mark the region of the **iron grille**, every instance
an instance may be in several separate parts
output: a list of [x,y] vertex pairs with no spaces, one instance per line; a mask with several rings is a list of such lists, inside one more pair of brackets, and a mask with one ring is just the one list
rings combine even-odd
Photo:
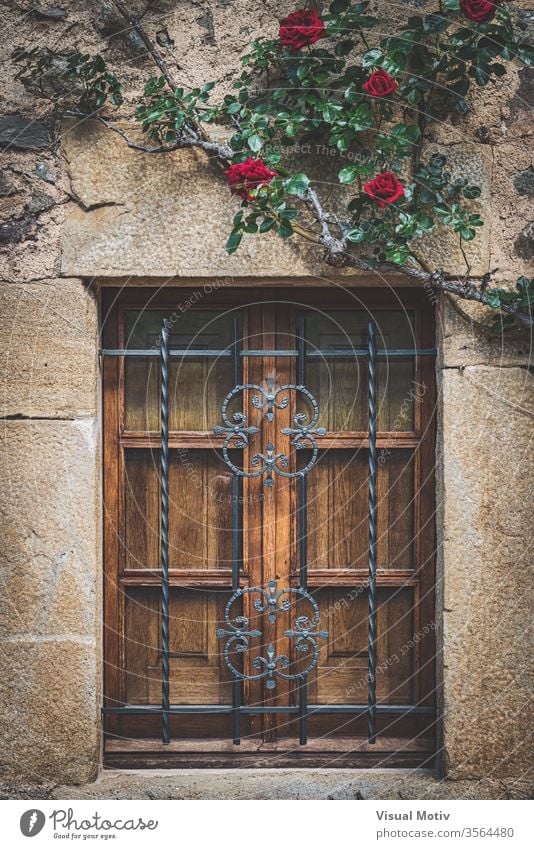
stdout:
[[[240,716],[283,714],[297,716],[299,723],[299,741],[303,746],[307,741],[307,721],[309,716],[330,714],[367,715],[369,744],[376,743],[376,715],[435,714],[435,708],[418,704],[378,704],[376,695],[377,599],[376,576],[377,515],[376,479],[377,475],[376,435],[377,431],[377,359],[384,357],[435,356],[434,348],[376,348],[376,324],[369,320],[367,331],[367,347],[306,351],[304,320],[300,319],[298,330],[299,348],[294,350],[239,350],[239,322],[234,319],[231,345],[221,350],[169,349],[169,324],[165,319],[162,324],[159,349],[101,349],[100,354],[106,357],[155,357],[160,359],[161,403],[161,652],[162,697],[160,706],[122,706],[102,708],[102,714],[161,716],[163,743],[170,743],[170,715],[231,715],[233,722],[233,741],[236,746],[241,741]],[[226,607],[225,628],[218,629],[218,637],[226,639],[223,649],[223,656],[232,674],[232,704],[199,705],[195,704],[174,705],[170,703],[169,670],[169,545],[168,530],[169,508],[169,359],[189,357],[232,357],[234,388],[229,392],[223,405],[223,426],[215,426],[214,433],[224,436],[223,457],[233,472],[232,486],[232,595]],[[325,428],[317,428],[318,408],[314,398],[304,385],[306,359],[366,357],[368,377],[368,529],[368,704],[307,704],[307,677],[318,657],[317,639],[327,639],[328,632],[319,630],[319,610],[307,587],[307,473],[317,460],[318,451],[314,436],[326,433]],[[275,474],[296,478],[298,495],[299,588],[279,588],[271,581],[267,590],[260,587],[240,589],[241,553],[240,501],[243,476],[265,476],[266,485],[273,486]],[[248,678],[265,678],[269,687],[274,687],[276,675],[298,681],[298,704],[281,706],[243,705],[242,683],[246,676],[229,662],[228,647],[232,641],[241,641],[242,650],[247,650],[249,637],[261,636],[261,632],[247,630],[249,621],[238,623],[230,611],[234,602],[245,593],[256,593],[260,600],[256,610],[272,610],[271,600],[277,608],[281,595],[299,594],[311,602],[314,613],[311,621],[295,623],[295,628],[284,633],[306,643],[312,651],[312,659],[303,671],[292,675],[284,672],[286,657],[275,657],[273,646],[268,646],[267,658],[257,658],[256,673]],[[258,391],[256,408],[267,407],[267,416],[273,416],[282,391],[299,391],[307,396],[313,410],[312,420],[307,424],[297,416],[292,427],[282,431],[291,436],[294,449],[312,448],[312,459],[298,472],[286,472],[287,457],[276,453],[275,446],[268,444],[264,454],[257,454],[258,468],[248,472],[235,467],[227,454],[233,438],[241,441],[243,447],[258,429],[248,425],[245,413],[239,413],[232,423],[226,416],[229,400],[245,389]],[[241,362],[244,357],[293,357],[297,359],[297,383],[265,390],[261,385],[241,384]]]

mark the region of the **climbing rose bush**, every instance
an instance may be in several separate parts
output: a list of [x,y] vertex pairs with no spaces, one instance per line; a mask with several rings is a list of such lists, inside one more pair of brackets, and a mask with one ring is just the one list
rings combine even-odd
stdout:
[[[359,257],[372,268],[381,262],[419,264],[414,246],[439,224],[453,230],[460,242],[472,241],[484,220],[467,202],[479,197],[481,188],[451,174],[445,154],[430,152],[426,143],[429,125],[458,121],[471,110],[468,97],[471,86],[483,86],[507,72],[504,63],[516,57],[528,65],[532,62],[531,52],[516,43],[510,14],[505,3],[493,3],[488,0],[443,0],[438,9],[409,17],[397,34],[380,36],[384,24],[370,14],[369,3],[334,0],[321,16],[312,9],[298,9],[279,22],[278,39],[263,37],[253,42],[251,52],[243,57],[243,71],[234,84],[235,94],[226,95],[222,109],[212,112],[213,118],[230,117],[236,127],[231,142],[234,163],[246,162],[252,151],[264,167],[277,171],[263,192],[243,197],[243,209],[236,215],[226,250],[235,252],[244,234],[275,231],[284,239],[296,234],[325,243],[327,261],[336,253],[335,263],[357,243]],[[326,213],[320,221],[316,197],[325,187],[305,173],[293,173],[283,151],[302,143],[311,151],[336,150],[339,157],[338,180],[346,188],[346,215]],[[302,223],[301,215],[315,206],[315,227]]]
[[[226,251],[234,253],[245,234],[276,233],[284,239],[296,236],[321,247],[326,263],[390,271],[392,263],[417,280],[476,301],[499,311],[496,329],[511,325],[520,311],[524,325],[531,326],[530,305],[534,297],[533,281],[520,277],[515,292],[472,283],[464,243],[475,239],[483,219],[471,202],[481,195],[480,187],[451,172],[446,154],[436,149],[443,126],[455,126],[461,138],[461,120],[472,110],[470,90],[492,84],[492,98],[499,95],[498,83],[511,61],[531,66],[534,52],[521,41],[521,27],[505,0],[436,0],[424,13],[412,14],[389,35],[385,24],[371,14],[370,3],[332,0],[328,10],[298,9],[272,25],[271,33],[254,40],[229,93],[213,95],[214,82],[190,90],[177,86],[163,63],[157,63],[162,75],[149,78],[135,114],[147,136],[156,145],[150,149],[129,140],[130,147],[157,153],[183,146],[198,145],[225,162],[229,189],[242,203],[235,213]],[[122,101],[120,83],[101,57],[76,53],[63,57],[47,49],[16,50],[15,60],[23,64],[17,79],[43,96],[43,84],[53,71],[62,96],[57,100],[77,116],[91,115],[123,136],[127,135],[101,111]],[[450,230],[466,260],[466,272],[452,284],[446,269],[434,269],[419,251],[429,233],[439,226]],[[299,150],[329,158],[308,174],[296,171]],[[211,123],[230,129],[225,142],[211,141],[205,127]],[[335,206],[331,202],[335,180],[339,182]]]
[[283,45],[289,48],[291,52],[295,53],[305,47],[315,43],[325,35],[325,27],[324,23],[317,13],[311,9],[300,9],[290,14],[285,18],[280,21],[279,33],[279,37]]

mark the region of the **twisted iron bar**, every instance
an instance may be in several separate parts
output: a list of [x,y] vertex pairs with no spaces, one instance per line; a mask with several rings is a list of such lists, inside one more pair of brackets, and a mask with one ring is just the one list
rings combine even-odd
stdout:
[[162,328],[161,337],[161,566],[162,570],[161,587],[161,623],[162,657],[161,665],[162,677],[162,738],[164,743],[170,743],[169,711],[170,701],[169,678],[170,674],[169,659],[169,570],[168,547],[168,519],[169,485],[168,405],[169,391],[169,331],[164,321]]
[[370,321],[368,327],[368,408],[369,450],[368,471],[369,475],[368,494],[368,520],[369,536],[368,559],[368,579],[369,583],[368,592],[368,742],[372,744],[376,742],[376,650],[377,630],[376,565],[377,516],[376,485],[377,456],[376,445],[377,414],[376,399],[376,351],[374,322]]

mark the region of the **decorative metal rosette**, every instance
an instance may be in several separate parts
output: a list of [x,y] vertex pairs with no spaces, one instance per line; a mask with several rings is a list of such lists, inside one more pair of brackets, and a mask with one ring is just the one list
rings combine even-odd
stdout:
[[[319,406],[311,392],[304,385],[286,384],[276,388],[272,380],[267,380],[267,389],[257,384],[238,384],[227,394],[222,404],[221,413],[224,425],[214,427],[213,431],[216,436],[225,436],[222,450],[224,461],[237,476],[250,478],[265,477],[265,486],[273,486],[275,474],[288,478],[302,477],[307,474],[316,463],[318,456],[318,447],[315,437],[326,435],[326,428],[317,427],[319,415]],[[272,442],[268,443],[264,452],[258,452],[252,457],[250,470],[241,469],[233,463],[229,456],[229,450],[233,448],[240,449],[245,448],[249,443],[249,437],[259,432],[259,428],[247,424],[247,415],[241,411],[234,413],[230,418],[228,412],[230,401],[246,390],[253,390],[259,394],[252,395],[251,404],[257,410],[265,410],[266,419],[273,421],[276,410],[285,409],[289,403],[289,396],[282,393],[292,391],[300,393],[308,400],[312,408],[310,421],[307,413],[299,412],[293,417],[293,427],[281,429],[282,433],[293,437],[291,443],[296,450],[309,449],[313,453],[305,467],[294,472],[285,471],[290,463],[286,453],[278,452]]]
[[[296,680],[304,677],[316,666],[319,653],[318,639],[328,639],[328,630],[318,630],[321,615],[316,601],[308,592],[301,588],[285,588],[277,590],[277,581],[269,581],[267,590],[260,587],[239,589],[230,597],[225,609],[225,618],[226,628],[219,628],[216,633],[218,638],[227,638],[223,650],[223,656],[227,666],[235,678],[241,680],[253,680],[266,679],[266,687],[273,690],[276,686],[276,677],[288,680]],[[276,655],[273,645],[269,644],[267,648],[267,657],[257,655],[251,662],[251,666],[258,672],[247,675],[237,668],[232,658],[232,652],[244,653],[250,646],[250,638],[263,637],[263,632],[257,629],[251,629],[249,619],[241,613],[234,615],[235,606],[248,594],[256,594],[253,604],[254,609],[261,614],[267,613],[270,624],[275,623],[279,614],[289,613],[291,609],[291,598],[307,600],[312,609],[312,617],[303,615],[296,618],[293,628],[284,631],[284,636],[295,639],[295,650],[310,655],[304,668],[295,673],[285,672],[290,666],[290,661],[287,655]]]

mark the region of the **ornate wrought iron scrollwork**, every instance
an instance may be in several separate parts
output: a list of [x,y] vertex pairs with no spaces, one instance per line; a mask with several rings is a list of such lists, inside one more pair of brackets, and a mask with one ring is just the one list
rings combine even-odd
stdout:
[[[319,415],[319,406],[313,395],[305,386],[298,384],[287,384],[277,387],[270,378],[265,388],[257,384],[238,384],[228,393],[223,402],[221,412],[224,426],[214,426],[214,435],[225,436],[222,451],[224,460],[231,470],[238,476],[250,478],[265,476],[265,486],[274,486],[274,473],[287,478],[302,477],[308,473],[317,461],[319,450],[315,437],[326,435],[325,427],[317,427]],[[253,390],[259,393],[251,397],[252,406],[258,410],[266,410],[266,418],[271,422],[274,418],[276,410],[285,409],[289,403],[289,397],[281,394],[293,390],[305,396],[313,409],[310,421],[307,412],[298,412],[293,418],[293,427],[284,428],[280,431],[285,435],[292,436],[291,444],[296,450],[309,449],[313,453],[305,467],[294,472],[286,471],[290,461],[285,453],[276,451],[275,447],[270,441],[263,452],[258,452],[252,457],[250,470],[241,469],[231,461],[228,450],[245,448],[249,443],[249,436],[259,433],[259,428],[247,424],[247,415],[241,411],[228,415],[228,408],[231,400],[246,390]]]
[[[227,638],[224,647],[223,654],[225,662],[234,677],[240,680],[257,680],[266,678],[266,687],[273,690],[276,686],[276,677],[291,680],[303,679],[316,665],[319,653],[318,639],[328,639],[328,630],[318,630],[320,619],[320,612],[316,601],[308,592],[301,588],[285,588],[277,590],[277,581],[270,581],[267,590],[260,587],[239,589],[230,597],[225,609],[225,618],[226,628],[219,628],[216,633],[218,638]],[[306,600],[313,610],[311,617],[303,615],[296,618],[294,627],[284,631],[284,635],[295,640],[296,652],[312,654],[304,669],[295,673],[285,672],[290,666],[290,661],[287,655],[276,655],[273,645],[269,644],[267,648],[267,658],[259,655],[252,659],[251,666],[259,673],[247,675],[236,667],[231,656],[233,650],[242,654],[249,649],[249,638],[263,636],[263,631],[251,629],[249,618],[241,614],[234,617],[232,610],[235,604],[247,594],[258,594],[253,603],[254,609],[260,614],[267,613],[270,624],[276,623],[279,614],[289,613],[291,606],[291,595]]]

